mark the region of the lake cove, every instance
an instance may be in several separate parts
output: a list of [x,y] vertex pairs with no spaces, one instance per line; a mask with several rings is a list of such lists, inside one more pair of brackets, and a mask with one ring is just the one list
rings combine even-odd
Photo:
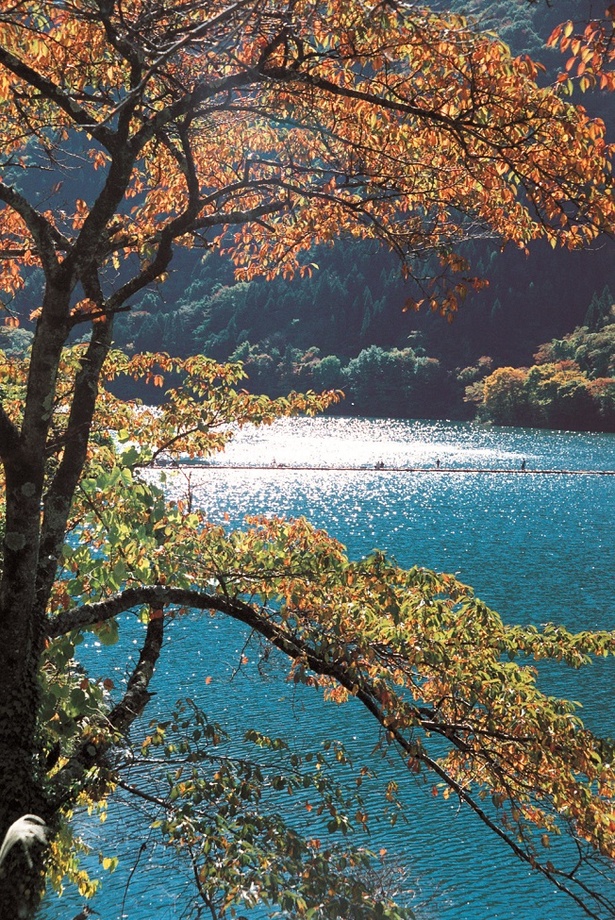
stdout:
[[[207,466],[164,470],[170,495],[190,492],[212,520],[237,525],[245,514],[304,516],[343,542],[354,559],[381,548],[405,566],[416,564],[455,573],[508,622],[544,624],[558,621],[573,630],[615,628],[612,587],[615,570],[615,476],[595,474],[615,471],[615,436],[497,428],[438,422],[327,418],[280,422],[267,429],[240,432],[236,442]],[[416,783],[397,757],[371,755],[378,733],[353,702],[340,707],[323,703],[315,691],[287,683],[283,665],[274,655],[259,667],[257,648],[246,645],[247,632],[224,619],[190,616],[170,624],[176,653],[156,675],[153,689],[166,704],[186,695],[199,700],[207,713],[235,736],[254,723],[272,735],[282,735],[300,750],[315,749],[322,738],[343,740],[356,765],[368,761],[379,775],[365,784],[365,802],[375,811],[382,808],[382,787],[391,779],[398,780],[405,813],[393,827],[383,821],[372,825],[364,844],[377,853],[383,849],[393,877],[401,886],[415,890],[418,916],[438,920],[579,920],[586,915],[510,855],[458,802],[432,796],[432,786]],[[118,803],[103,826],[85,816],[80,819],[85,839],[122,859],[114,875],[103,874],[94,861],[92,872],[103,877],[103,889],[92,903],[103,918],[120,918],[126,886],[130,889],[131,920],[181,917],[185,908],[183,878],[191,869],[157,847],[155,829],[141,852],[129,842],[133,811]],[[541,670],[541,686],[550,693],[580,701],[586,725],[604,735],[615,734],[615,663],[601,660],[578,673],[551,665]],[[92,665],[102,651],[89,635],[78,653]],[[46,914],[46,920],[64,920],[80,899],[67,896],[61,915]],[[587,471],[566,476],[544,471]]]

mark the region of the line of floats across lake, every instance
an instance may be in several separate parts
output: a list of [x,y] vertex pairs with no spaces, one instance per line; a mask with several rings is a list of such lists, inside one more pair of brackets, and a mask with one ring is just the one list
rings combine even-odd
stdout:
[[379,462],[372,466],[324,465],[319,466],[277,463],[265,464],[215,463],[183,461],[179,463],[158,463],[162,466],[193,467],[212,469],[229,469],[263,471],[267,470],[276,471],[369,472],[401,473],[476,474],[530,475],[600,476],[615,476],[615,470],[535,469],[531,469],[524,465],[518,468],[445,467],[437,465],[430,467],[388,466]]

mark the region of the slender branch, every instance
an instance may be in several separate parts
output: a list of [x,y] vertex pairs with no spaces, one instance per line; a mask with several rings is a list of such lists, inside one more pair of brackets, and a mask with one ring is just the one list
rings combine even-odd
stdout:
[[[538,871],[561,891],[573,899],[592,920],[601,920],[600,915],[590,909],[583,899],[557,878],[564,873],[549,869],[537,860],[491,819],[478,803],[475,798],[471,795],[435,761],[423,751],[417,753],[415,747],[396,729],[387,728],[401,748],[423,763],[438,776],[455,792],[459,799],[469,806],[479,819],[509,847],[519,859]],[[383,726],[383,714],[378,712],[372,700],[361,699],[361,691],[357,696],[372,713]],[[589,896],[603,906],[608,903],[603,896],[581,884],[581,886]],[[574,879],[575,883],[580,884]]]
[[[240,0],[213,18],[190,29],[167,48],[160,51],[155,59],[144,74],[139,73],[139,80],[133,87],[128,95],[107,117],[104,121],[109,121],[113,118],[123,109],[134,104],[154,75],[160,72],[162,66],[166,63],[185,46],[201,38],[214,27],[221,25],[241,9],[252,4],[254,0]],[[140,71],[141,64],[138,53],[130,42],[121,39],[113,27],[109,18],[103,15],[102,19],[108,39],[113,46],[131,65],[135,73]]]
[[125,905],[130,884],[136,871],[141,858],[147,847],[147,844],[144,840],[140,845],[137,857],[133,865],[126,881],[120,911],[120,917],[126,916],[125,911]]
[[78,236],[69,254],[66,258],[63,267],[74,269],[81,280],[90,269],[93,262],[101,263],[102,258],[101,243],[109,248],[109,225],[117,215],[117,209],[124,197],[130,182],[132,171],[137,153],[128,142],[129,126],[121,124],[115,136],[114,145],[115,149],[104,186],[85,219]]
[[246,70],[211,82],[198,84],[192,92],[187,92],[178,99],[154,115],[147,119],[131,141],[134,150],[139,151],[167,125],[171,123],[175,123],[184,116],[192,114],[199,115],[198,108],[202,103],[216,96],[230,94],[233,90],[247,87],[263,80],[262,76],[251,70]]
[[245,211],[236,210],[227,213],[223,212],[217,215],[205,216],[197,220],[194,225],[194,229],[200,229],[217,226],[228,226],[250,222],[259,220],[263,217],[283,211],[288,208],[288,202],[285,200],[258,206]]
[[[142,74],[142,65],[141,56],[138,51],[130,42],[119,35],[111,19],[114,3],[98,2],[97,7],[100,20],[103,25],[108,42],[124,59],[130,65],[131,75],[131,84],[133,88],[131,94],[139,90],[139,84]],[[133,99],[127,98],[124,103],[130,105]],[[118,112],[116,107],[114,114]]]
[[130,678],[123,698],[110,712],[103,727],[102,736],[92,737],[83,742],[69,760],[54,777],[54,807],[58,808],[70,800],[72,795],[71,790],[89,769],[104,762],[105,755],[117,740],[117,735],[125,735],[134,721],[140,716],[151,697],[149,686],[163,644],[164,626],[164,617],[160,615],[151,618],[148,625],[145,639],[138,662]]
[[283,211],[288,207],[287,202],[277,202],[258,206],[247,211],[235,211],[196,218],[187,212],[177,218],[159,233],[157,253],[149,265],[115,292],[107,301],[108,312],[116,312],[123,303],[148,285],[162,274],[172,259],[172,245],[175,239],[188,232],[202,229],[235,225],[258,220],[265,216]]
[[137,717],[141,714],[151,697],[148,688],[162,647],[164,628],[164,617],[159,611],[157,616],[152,612],[147,629],[145,641],[140,654],[139,660],[128,682],[126,693],[123,698],[113,709],[109,715],[108,720],[113,729],[121,734],[125,734]]
[[330,95],[340,97],[354,99],[367,102],[381,108],[404,114],[409,114],[427,122],[431,121],[445,126],[451,129],[458,129],[460,120],[443,114],[433,109],[428,110],[404,101],[393,99],[362,90],[354,89],[349,86],[341,86],[327,79],[315,75],[285,67],[267,68],[262,69],[262,75],[276,82],[287,83],[323,90]]
[[55,251],[53,229],[50,223],[28,202],[26,198],[12,187],[0,182],[0,200],[17,212],[26,225],[33,239],[44,270],[49,276],[56,270],[58,264]]
[[73,122],[84,129],[108,149],[113,146],[113,134],[106,128],[95,123],[92,117],[82,106],[78,105],[73,97],[65,92],[55,83],[27,64],[4,47],[0,46],[0,62],[17,77],[41,93],[46,98],[52,101],[70,117]]
[[41,539],[40,561],[37,580],[37,598],[40,609],[45,610],[56,572],[57,562],[65,534],[73,496],[85,463],[90,432],[98,395],[98,387],[101,369],[111,344],[112,321],[107,318],[94,323],[90,344],[82,361],[81,368],[76,377],[69,418],[64,440],[64,450],[60,464],[45,497]]
[[148,792],[120,778],[117,781],[117,786],[134,796],[167,811],[173,810],[174,806],[169,799],[163,799]]

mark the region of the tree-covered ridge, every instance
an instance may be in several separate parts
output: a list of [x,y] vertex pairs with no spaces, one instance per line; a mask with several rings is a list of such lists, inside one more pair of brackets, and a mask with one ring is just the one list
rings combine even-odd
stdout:
[[[129,355],[158,347],[181,358],[197,351],[222,360],[241,361],[248,376],[242,384],[252,392],[279,398],[290,390],[342,389],[346,397],[329,411],[347,415],[470,419],[477,404],[482,418],[482,381],[495,368],[528,366],[532,354],[540,364],[574,360],[588,377],[612,377],[613,344],[604,329],[612,299],[607,287],[586,301],[587,276],[566,264],[553,274],[542,272],[543,283],[526,282],[520,273],[498,274],[487,292],[467,304],[451,325],[434,314],[405,313],[399,308],[405,291],[396,265],[388,256],[362,244],[338,242],[334,248],[314,249],[312,254],[317,265],[311,276],[290,281],[235,282],[229,262],[212,255],[189,270],[174,272],[162,291],[146,293],[139,308],[119,320],[116,340]],[[608,430],[610,416],[599,383],[587,389],[588,379],[576,410],[560,416],[542,411],[496,412],[503,424],[538,424],[542,426]],[[25,355],[33,335],[24,327],[0,329],[0,344],[8,354]],[[516,297],[523,298],[511,316],[499,298],[509,296],[503,282],[517,283]],[[118,385],[123,393],[131,392],[158,402],[163,393],[125,382]],[[592,333],[583,346],[576,346],[576,334],[565,334],[571,325]],[[558,297],[573,297],[574,310],[563,311]],[[538,345],[554,327],[561,333],[548,345]],[[606,270],[608,251],[594,254]]]
[[[467,417],[470,408],[463,401],[463,389],[482,356],[490,356],[495,367],[527,365],[540,344],[581,324],[592,293],[612,282],[612,246],[603,243],[597,252],[569,252],[534,246],[531,258],[510,248],[503,252],[491,241],[477,241],[463,248],[477,276],[490,280],[487,289],[469,292],[451,327],[427,310],[402,312],[410,290],[400,276],[397,259],[368,243],[336,239],[333,248],[317,246],[304,255],[309,274],[290,280],[236,282],[231,262],[211,253],[203,260],[198,252],[180,253],[163,284],[132,294],[130,313],[117,315],[114,341],[130,353],[161,349],[179,357],[199,352],[221,360],[245,360],[251,389],[281,396],[287,387],[318,386],[323,378],[345,389],[348,395],[342,411],[420,417]],[[467,15],[483,29],[497,30],[516,54],[529,52],[548,66],[541,81],[553,80],[564,60],[554,49],[545,49],[545,39],[562,17],[578,18],[590,12],[583,3],[563,1],[555,8],[542,3],[481,2],[453,3],[454,11]],[[14,296],[12,310],[20,315],[20,327],[2,332],[2,346],[23,351],[28,342],[30,304],[37,285],[35,269],[25,276],[25,288]],[[371,362],[391,370],[393,399],[369,393],[359,377]],[[591,112],[612,106],[612,96],[593,94],[581,98]],[[87,195],[87,186],[79,184],[81,173],[68,172],[62,181],[81,197]],[[17,187],[22,187],[34,173],[25,169],[15,173]],[[438,384],[438,390],[420,386],[429,379]],[[360,390],[370,396],[367,402],[358,396]]]
[[610,291],[606,288],[601,297],[593,297],[586,316],[587,324],[577,328],[567,336],[542,345],[535,355],[535,364],[528,368],[502,367],[467,388],[466,399],[476,404],[478,418],[498,424],[581,430],[615,431],[615,331],[614,310]]
[[[128,352],[160,346],[171,353],[187,354],[196,349],[219,359],[242,360],[248,376],[245,385],[252,391],[278,396],[290,389],[340,388],[347,396],[334,410],[345,414],[390,416],[406,418],[469,418],[473,411],[464,397],[466,387],[482,378],[493,368],[526,364],[549,334],[565,335],[570,328],[588,321],[609,292],[588,296],[586,274],[548,250],[542,253],[540,277],[530,281],[524,273],[524,258],[511,253],[477,261],[495,277],[487,290],[468,301],[450,325],[434,314],[401,311],[405,286],[392,259],[368,246],[338,242],[333,249],[319,248],[311,252],[316,266],[311,276],[288,281],[236,283],[225,260],[210,256],[189,278],[183,292],[176,286],[178,300],[164,306],[165,292],[147,294],[143,309],[120,321],[118,340]],[[611,267],[608,250],[592,254],[606,278]],[[513,297],[514,312],[501,304]],[[563,298],[567,298],[568,310],[561,309]],[[593,284],[600,279],[600,270],[592,278]]]
[[[327,833],[363,828],[369,817],[316,775],[255,728],[244,740],[265,755],[220,762],[217,731],[196,704],[185,717],[169,699],[169,714],[140,745],[130,731],[150,704],[154,671],[174,650],[174,622],[187,614],[220,615],[253,631],[265,658],[273,649],[285,656],[290,680],[318,688],[334,703],[354,698],[413,774],[430,776],[437,794],[456,797],[517,858],[598,920],[612,916],[615,905],[587,868],[613,869],[613,744],[584,729],[572,704],[540,693],[531,661],[548,658],[576,667],[615,650],[612,633],[508,627],[453,576],[400,567],[380,554],[351,561],[340,544],[305,521],[249,518],[241,531],[215,526],[194,504],[192,491],[171,498],[147,468],[220,449],[238,426],[326,408],[338,394],[290,394],[275,401],[244,391],[242,368],[199,355],[184,358],[113,351],[116,322],[167,275],[177,248],[228,249],[237,282],[310,273],[310,250],[339,234],[390,248],[417,285],[411,300],[450,315],[478,281],[469,271],[464,240],[488,234],[523,251],[537,241],[572,251],[596,239],[615,214],[605,127],[557,91],[537,84],[538,68],[459,16],[411,4],[349,0],[73,1],[0,0],[0,306],[11,329],[29,315],[35,331],[26,356],[0,354],[0,836],[0,917],[31,920],[48,881],[59,890],[65,876],[88,898],[94,886],[81,872],[72,821],[75,807],[103,808],[119,788],[159,809],[161,840],[190,854],[195,912],[230,918],[257,899],[265,913],[309,920],[407,917],[411,906],[384,893],[377,877],[362,871],[369,853],[334,843],[326,851],[288,831],[284,806],[271,801],[289,766],[297,770],[284,789],[303,781],[332,821]],[[129,622],[134,630],[122,685],[75,665],[75,649],[84,631],[111,645]],[[164,775],[165,797],[124,778],[138,754]],[[156,409],[124,397],[117,377],[135,378],[165,395]],[[549,841],[561,833],[570,839],[575,864],[560,862]],[[399,349],[393,357],[423,373],[419,352]],[[281,752],[283,764],[270,766],[268,748]]]

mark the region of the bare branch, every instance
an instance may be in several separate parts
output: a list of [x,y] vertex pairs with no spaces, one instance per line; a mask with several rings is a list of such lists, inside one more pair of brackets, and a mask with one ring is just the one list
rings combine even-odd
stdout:
[[73,96],[64,92],[58,85],[27,64],[4,47],[0,46],[0,63],[16,76],[30,86],[42,93],[44,97],[52,101],[70,117],[73,122],[85,130],[109,150],[113,145],[113,134],[106,127],[97,125],[92,116],[81,106],[77,104]]
[[138,662],[128,682],[126,691],[122,699],[112,710],[107,717],[102,735],[86,740],[54,777],[54,807],[58,808],[72,797],[71,787],[82,778],[85,773],[94,766],[103,763],[105,755],[117,740],[118,736],[126,734],[133,722],[141,715],[151,696],[148,688],[162,647],[164,630],[164,619],[161,615],[150,619]]
[[[58,264],[55,252],[53,228],[49,222],[18,192],[12,187],[0,182],[0,201],[2,201],[19,214],[26,225],[33,239],[44,270],[49,275],[54,272]],[[0,252],[0,257],[4,253]]]

